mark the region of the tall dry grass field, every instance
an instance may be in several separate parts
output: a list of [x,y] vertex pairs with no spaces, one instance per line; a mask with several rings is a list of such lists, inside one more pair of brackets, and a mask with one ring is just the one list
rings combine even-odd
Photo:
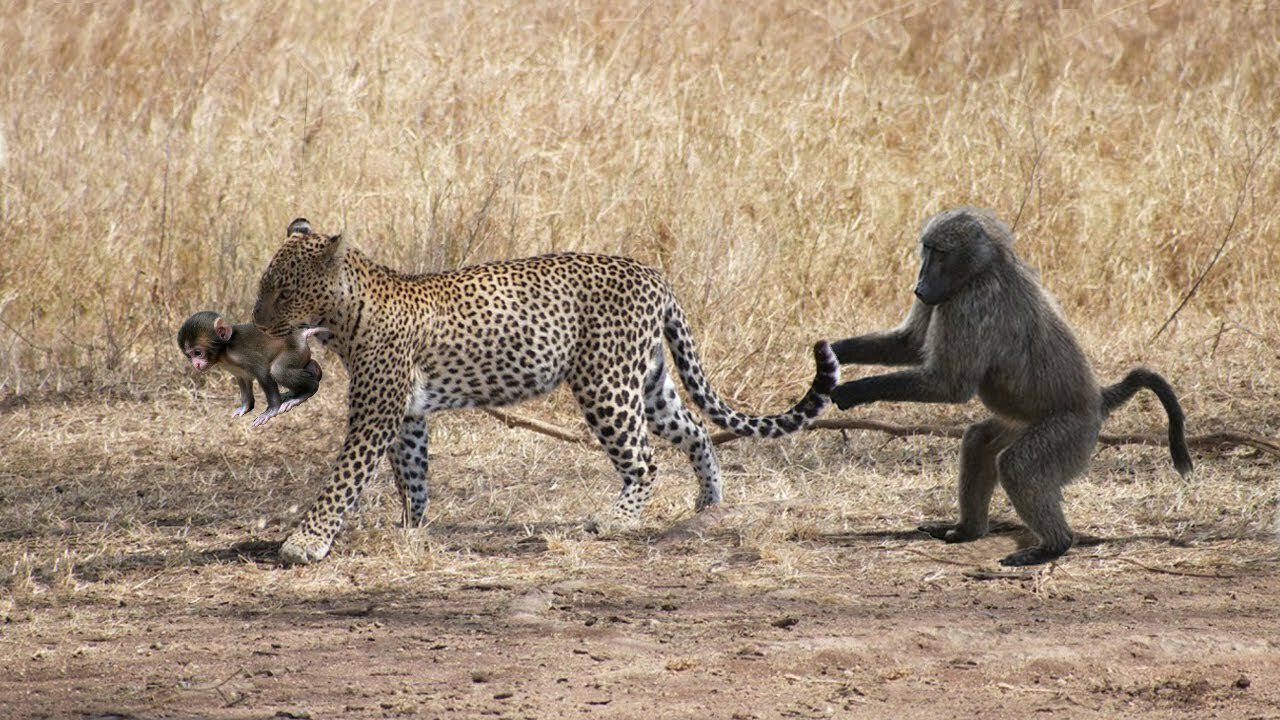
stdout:
[[[914,236],[926,215],[961,202],[992,207],[1017,226],[1020,249],[1041,272],[1106,372],[1139,360],[1158,363],[1185,384],[1239,387],[1241,371],[1269,373],[1280,332],[1279,102],[1280,7],[1272,3],[1032,3],[1016,9],[989,3],[457,3],[10,3],[0,11],[0,386],[8,395],[85,387],[181,383],[173,333],[187,313],[209,307],[246,319],[260,273],[292,217],[305,215],[321,230],[344,232],[375,257],[399,268],[426,271],[497,258],[571,249],[630,254],[665,269],[694,321],[715,377],[729,396],[765,405],[803,376],[808,342],[893,323],[909,303]],[[1154,343],[1148,340],[1211,265],[1178,319]]]
[[[1001,493],[992,506],[998,532],[963,547],[933,542],[913,528],[955,512],[956,441],[828,431],[722,447],[726,505],[693,515],[694,478],[682,454],[659,442],[660,484],[639,530],[600,539],[583,531],[582,519],[609,506],[619,483],[604,454],[463,412],[432,418],[430,527],[404,531],[388,471],[369,487],[325,563],[287,570],[274,563],[279,544],[326,480],[344,433],[344,376],[334,355],[319,350],[326,380],[315,400],[259,429],[233,419],[230,380],[189,378],[173,339],[180,321],[201,308],[248,319],[260,274],[294,216],[346,236],[378,260],[414,272],[570,248],[633,255],[666,271],[691,318],[712,383],[739,407],[763,412],[788,405],[811,376],[810,343],[892,325],[909,307],[918,229],[926,216],[957,203],[989,206],[1017,227],[1018,246],[1059,299],[1105,381],[1140,362],[1166,373],[1183,399],[1192,435],[1223,429],[1280,436],[1280,4],[1273,2],[378,2],[58,2],[0,2],[0,717],[915,717],[1067,715],[1073,717],[1271,717],[1280,701],[1277,457],[1266,448],[1196,446],[1196,476],[1176,477],[1164,447],[1101,448],[1065,500],[1079,544],[1057,565],[1004,574],[993,562],[1027,540]],[[982,414],[973,402],[961,407],[882,403],[848,416],[954,425]],[[1148,393],[1107,422],[1107,430],[1159,435],[1164,415]],[[585,434],[566,392],[520,410]]]

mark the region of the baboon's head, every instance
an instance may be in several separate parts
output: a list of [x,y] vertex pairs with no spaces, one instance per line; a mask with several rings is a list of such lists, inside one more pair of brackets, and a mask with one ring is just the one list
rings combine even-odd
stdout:
[[1010,244],[1011,232],[990,210],[962,207],[938,213],[927,220],[921,233],[919,243],[921,266],[914,292],[921,301],[931,306],[945,302],[968,285],[973,279],[985,272],[998,255],[1000,246]]
[[261,278],[253,316],[255,324],[265,332],[278,337],[285,336],[298,329],[315,326],[326,309],[331,307],[341,286],[340,277],[344,246],[341,235],[326,236],[313,232],[306,220],[299,217],[288,226],[286,241],[278,250]]

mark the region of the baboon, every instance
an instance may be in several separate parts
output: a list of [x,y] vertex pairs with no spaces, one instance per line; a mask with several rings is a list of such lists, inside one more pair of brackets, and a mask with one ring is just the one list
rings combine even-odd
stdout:
[[1018,550],[999,561],[1010,567],[1050,562],[1070,549],[1074,539],[1061,508],[1062,487],[1085,471],[1104,419],[1142,388],[1152,390],[1167,412],[1169,446],[1175,468],[1185,477],[1193,468],[1184,437],[1184,416],[1174,391],[1163,377],[1145,368],[1134,368],[1117,384],[1101,388],[1074,334],[1031,268],[1014,253],[1012,231],[990,211],[964,207],[937,213],[925,222],[918,244],[921,263],[913,305],[904,321],[892,330],[845,339],[832,345],[839,362],[913,367],[843,383],[831,395],[841,410],[876,401],[963,403],[976,395],[995,416],[965,429],[960,454],[959,522],[923,524],[919,529],[947,542],[968,542],[987,534],[990,498],[998,480],[1026,526],[1037,535],[1041,544]]
[[[252,421],[253,426],[261,425],[277,415],[287,412],[308,399],[317,391],[322,375],[321,366],[311,356],[306,338],[316,335],[323,340],[329,333],[323,328],[311,328],[279,338],[268,335],[251,323],[231,325],[215,311],[201,311],[190,316],[180,328],[177,339],[180,349],[196,371],[203,372],[214,366],[221,366],[236,378],[240,390],[241,404],[231,414],[236,417],[252,410],[255,402],[252,387],[254,379],[261,386],[268,403],[267,410]],[[282,396],[279,390],[280,385],[291,391]]]

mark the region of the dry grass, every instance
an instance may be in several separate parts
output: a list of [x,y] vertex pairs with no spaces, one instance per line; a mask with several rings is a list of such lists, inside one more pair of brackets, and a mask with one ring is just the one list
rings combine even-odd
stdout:
[[[724,562],[746,588],[820,587],[830,575],[845,578],[914,570],[891,567],[909,553],[927,552],[930,563],[989,567],[1016,535],[964,549],[922,542],[912,530],[917,522],[953,514],[956,442],[946,438],[885,439],[881,434],[814,432],[790,440],[722,446],[728,510],[706,518],[690,515],[697,484],[685,458],[665,444],[659,447],[660,483],[643,528],[602,540],[582,531],[582,520],[608,506],[618,484],[603,452],[508,428],[478,412],[441,415],[433,426],[431,526],[423,533],[399,529],[399,500],[386,478],[373,483],[330,560],[317,573],[276,578],[292,591],[345,594],[353,576],[362,578],[355,588],[413,576],[481,579],[494,576],[536,585],[543,576],[580,577],[649,555],[656,564]],[[196,602],[193,587],[246,582],[233,563],[238,554],[265,559],[316,491],[341,440],[344,399],[339,389],[321,394],[307,406],[259,430],[226,419],[232,388],[105,405],[47,404],[18,408],[0,417],[0,431],[8,440],[0,482],[1,614],[102,599],[102,594]],[[1202,457],[1194,480],[1185,481],[1172,471],[1164,448],[1134,447],[1099,449],[1090,475],[1069,488],[1067,508],[1081,539],[1070,560],[1086,586],[1132,570],[1127,563],[1145,558],[1157,566],[1245,574],[1277,560],[1278,505],[1274,483],[1276,459],[1250,452]],[[833,566],[832,548],[859,547],[856,567]],[[199,566],[231,561],[226,578],[198,577]],[[993,505],[997,525],[1017,521],[1002,495]],[[740,569],[733,559],[744,551],[752,554]],[[180,432],[156,431],[164,423],[179,424]]]
[[[1107,638],[1163,631],[1161,615],[1263,638],[1275,635],[1274,618],[1244,586],[1273,590],[1278,525],[1274,458],[1244,450],[1200,457],[1196,478],[1180,481],[1161,448],[1100,448],[1090,476],[1068,489],[1067,512],[1082,539],[1063,564],[1015,583],[982,584],[965,575],[1014,547],[1008,532],[960,549],[920,540],[913,526],[953,511],[955,441],[830,432],[723,448],[728,510],[706,520],[691,516],[693,473],[671,449],[659,450],[662,481],[643,530],[602,541],[583,533],[580,520],[604,508],[618,488],[604,455],[461,412],[432,424],[432,526],[424,533],[397,528],[398,501],[386,478],[374,484],[327,562],[301,571],[274,570],[267,559],[326,474],[342,435],[344,373],[329,355],[325,387],[311,403],[256,432],[228,419],[235,393],[226,379],[190,380],[171,339],[182,317],[206,306],[247,317],[259,274],[290,218],[305,214],[319,230],[342,230],[379,260],[415,271],[567,248],[626,253],[662,267],[678,286],[716,386],[742,406],[764,411],[791,399],[808,376],[810,341],[892,324],[907,307],[915,233],[923,217],[950,204],[985,204],[1017,224],[1020,247],[1059,298],[1105,377],[1141,361],[1167,372],[1184,399],[1192,433],[1228,428],[1276,437],[1280,198],[1280,8],[1270,3],[1060,3],[1002,9],[993,3],[491,3],[237,3],[5,3],[0,14],[0,542],[0,636],[22,649],[0,663],[15,683],[108,677],[126,665],[148,674],[123,706],[233,715],[239,697],[210,690],[241,663],[259,620],[306,628],[345,603],[397,607],[408,632],[459,632],[447,642],[482,653],[466,612],[494,613],[566,582],[586,582],[602,617],[685,591],[680,610],[618,632],[657,633],[681,653],[660,666],[702,688],[701,666],[737,678],[740,627],[715,615],[708,593],[744,614],[827,612],[882,635],[890,648],[853,671],[864,689],[903,687],[906,704],[937,689],[910,685],[911,675],[965,685],[911,608],[986,629],[986,614],[1019,620],[1062,612],[1065,644],[1077,626]],[[1164,681],[1142,669],[1066,688],[1116,716],[1162,716]],[[146,634],[159,618],[212,639],[175,666]],[[987,635],[1010,674],[981,677],[1024,687],[1016,649],[1055,627],[1033,625],[1034,637]],[[979,408],[882,407],[873,416],[899,421],[962,422]],[[1114,417],[1107,430],[1153,432],[1162,416],[1146,398]],[[1083,649],[1077,675],[1151,659],[1126,647],[1102,658]],[[565,426],[579,422],[563,394],[521,410]],[[1210,265],[1202,284],[1167,332],[1149,339]],[[1236,665],[1210,650],[1201,664],[1216,682]],[[25,686],[0,684],[0,706],[25,707]],[[376,686],[361,654],[351,675]],[[994,703],[1023,708],[1038,689]],[[799,664],[786,672],[824,684]],[[1015,519],[1000,497],[997,519]]]
[[[306,214],[318,228],[344,231],[377,257],[398,267],[427,270],[481,260],[570,248],[626,253],[662,266],[674,280],[727,394],[767,404],[789,383],[810,339],[891,323],[905,307],[914,233],[927,213],[962,202],[990,206],[1017,223],[1021,244],[1108,369],[1155,356],[1176,375],[1206,374],[1196,361],[1228,342],[1255,370],[1280,333],[1271,300],[1280,294],[1276,79],[1280,16],[1274,4],[1236,4],[1210,11],[1182,2],[1001,9],[991,5],[866,2],[855,7],[662,3],[347,5],[315,10],[305,3],[233,4],[9,3],[1,13],[0,99],[8,110],[0,121],[0,381],[7,393],[178,380],[171,336],[183,316],[205,306],[247,316],[258,274],[289,219]],[[1226,250],[1170,334],[1146,342],[1213,257],[1240,202]]]

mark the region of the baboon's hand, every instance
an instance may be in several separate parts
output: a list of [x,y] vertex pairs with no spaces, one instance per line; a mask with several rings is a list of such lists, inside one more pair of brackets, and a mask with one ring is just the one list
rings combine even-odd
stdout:
[[844,410],[863,404],[864,401],[860,399],[855,391],[854,382],[850,381],[838,386],[831,392],[831,399],[839,409]]

